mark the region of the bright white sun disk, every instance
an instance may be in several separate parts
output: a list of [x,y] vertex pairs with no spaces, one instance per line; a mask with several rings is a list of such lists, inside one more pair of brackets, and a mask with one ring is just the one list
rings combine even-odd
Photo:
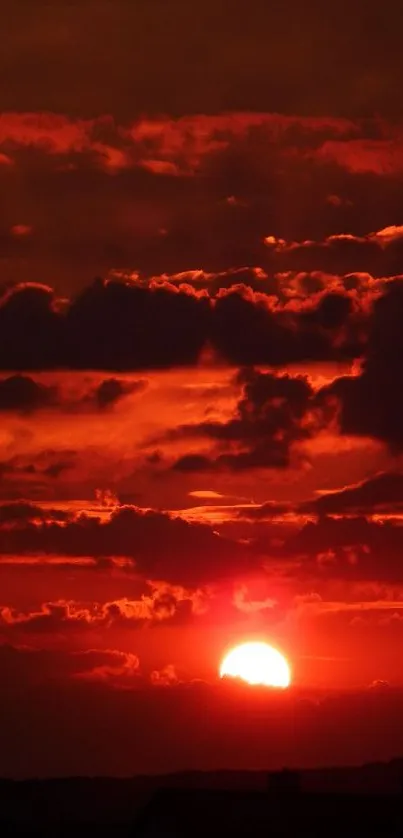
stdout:
[[220,677],[228,676],[241,679],[252,685],[262,685],[283,688],[288,687],[291,681],[291,674],[289,665],[285,657],[277,650],[265,642],[248,642],[235,647],[224,658],[220,667]]

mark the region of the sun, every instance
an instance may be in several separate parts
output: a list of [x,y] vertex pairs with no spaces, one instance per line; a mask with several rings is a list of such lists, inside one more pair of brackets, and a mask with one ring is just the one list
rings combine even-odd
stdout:
[[233,648],[224,658],[221,664],[219,672],[221,678],[227,676],[241,679],[251,685],[261,685],[282,688],[288,687],[291,682],[291,670],[286,658],[276,649],[264,642],[247,642]]

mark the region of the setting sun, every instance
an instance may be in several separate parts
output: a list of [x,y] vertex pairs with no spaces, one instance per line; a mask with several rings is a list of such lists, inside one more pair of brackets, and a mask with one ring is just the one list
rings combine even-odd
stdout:
[[220,677],[230,677],[239,678],[251,685],[260,685],[283,688],[289,687],[291,680],[291,674],[290,667],[285,657],[277,650],[265,642],[248,642],[235,647],[224,657],[220,667]]

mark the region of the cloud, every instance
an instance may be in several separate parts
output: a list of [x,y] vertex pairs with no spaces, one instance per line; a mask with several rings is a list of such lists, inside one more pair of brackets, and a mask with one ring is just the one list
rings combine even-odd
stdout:
[[310,306],[297,305],[293,308],[276,307],[271,300],[261,295],[254,295],[241,287],[219,295],[213,310],[212,341],[221,355],[233,364],[266,364],[279,365],[309,360],[314,361],[353,357],[360,353],[362,336],[359,328],[354,330],[355,313],[352,301],[347,296],[325,293]]
[[195,364],[206,350],[234,365],[255,364],[284,365],[293,363],[350,360],[364,355],[383,300],[398,292],[399,280],[375,280],[363,271],[340,276],[319,272],[284,272],[271,279],[263,270],[245,269],[200,278],[195,271],[185,276],[142,278],[127,273],[109,280],[96,280],[74,298],[60,300],[50,288],[31,283],[15,286],[0,297],[0,368],[25,371],[32,370],[83,369],[122,371],[165,368]]
[[206,421],[200,425],[179,427],[176,433],[180,437],[205,437],[214,441],[218,446],[218,453],[208,458],[201,455],[184,454],[172,467],[180,471],[203,471],[209,469],[227,469],[240,470],[256,468],[286,468],[290,463],[291,446],[311,436],[309,411],[314,409],[314,393],[307,379],[302,376],[277,375],[246,368],[238,374],[243,390],[234,418],[224,423]]
[[342,433],[376,438],[385,441],[394,450],[401,450],[403,443],[403,402],[401,394],[401,358],[403,350],[402,328],[403,308],[403,283],[399,280],[389,285],[383,295],[375,301],[367,351],[363,362],[361,374],[352,377],[335,379],[326,392],[338,400],[340,405],[340,427]]
[[[336,274],[340,268],[358,271],[373,270],[379,277],[402,273],[401,243],[391,241],[383,251],[371,234],[401,222],[402,154],[391,154],[391,145],[403,147],[395,123],[255,112],[219,113],[133,118],[133,113],[122,122],[112,115],[83,119],[58,113],[3,113],[0,122],[0,150],[13,164],[0,166],[0,174],[8,194],[15,195],[0,211],[0,235],[3,275],[10,285],[27,280],[56,284],[64,295],[75,293],[95,275],[139,274],[145,277],[201,272],[223,274],[229,270],[262,270],[270,276],[289,269],[304,270],[304,265],[319,265]],[[375,137],[379,161],[394,158],[395,166],[356,172],[351,164],[355,141],[361,143],[362,159],[372,154]],[[19,225],[33,229],[31,235],[13,235],[11,230]],[[287,248],[266,247],[264,238],[286,243]]]
[[344,615],[348,618],[349,626],[359,626],[361,621],[365,623],[368,618],[375,618],[377,626],[384,624],[391,619],[400,622],[403,618],[400,612],[403,610],[403,601],[398,599],[389,600],[385,599],[376,600],[372,599],[361,601],[350,600],[346,602],[341,600],[331,601],[324,599],[319,594],[311,593],[307,595],[298,595],[293,602],[298,617],[338,617]]
[[[297,144],[303,142],[306,147],[319,147],[325,138],[328,143],[345,141],[360,132],[360,126],[349,120],[337,118],[308,118],[267,113],[230,113],[213,115],[197,114],[178,118],[160,117],[142,118],[125,125],[120,124],[111,116],[102,116],[91,119],[75,119],[59,113],[23,112],[3,112],[0,121],[0,147],[12,148],[15,154],[19,148],[35,148],[55,158],[59,166],[61,157],[73,154],[87,155],[90,163],[108,172],[115,173],[122,169],[139,166],[151,170],[154,174],[173,176],[195,174],[205,158],[228,147],[230,143],[247,137],[250,131],[259,130],[274,143]],[[328,156],[330,150],[328,146],[325,152]]]
[[87,288],[64,313],[58,312],[50,289],[33,286],[19,287],[5,297],[0,308],[0,364],[13,369],[55,369],[66,366],[75,369],[107,369],[126,370],[149,367],[165,367],[195,363],[204,343],[206,332],[207,300],[197,298],[194,294],[180,293],[172,288],[145,289],[120,283],[105,283],[96,280],[93,285]]
[[52,685],[63,684],[70,680],[76,680],[106,682],[111,686],[118,686],[121,680],[131,679],[134,689],[139,681],[139,659],[135,654],[122,652],[117,650],[87,650],[70,652],[59,650],[33,650],[5,645],[0,645],[0,658],[2,675],[13,689],[29,689],[36,688],[44,684]]
[[221,578],[246,569],[251,559],[248,547],[216,534],[208,525],[187,522],[183,518],[166,513],[126,506],[118,508],[105,520],[82,515],[65,523],[43,521],[35,525],[28,524],[0,530],[0,554],[33,555],[49,554],[76,557],[93,557],[100,560],[116,557],[127,557],[132,568],[150,578],[161,578],[178,584],[197,584]]
[[[282,502],[272,501],[268,501],[262,504],[256,504],[240,505],[234,510],[239,518],[247,520],[258,521],[272,521],[277,518],[282,519],[286,516],[298,516],[303,510],[300,505],[289,501]],[[307,509],[310,503],[307,502]],[[311,505],[314,505],[314,500]]]
[[0,410],[7,411],[18,411],[27,412],[51,406],[56,402],[56,389],[36,382],[31,377],[20,375],[13,375],[8,378],[0,380]]
[[[12,147],[14,151],[20,147],[37,148],[60,160],[61,156],[75,153],[92,155],[95,165],[113,173],[129,164],[120,146],[119,135],[111,118],[102,118],[94,120],[76,120],[60,114],[44,113],[28,113],[6,112],[0,116],[0,146]],[[108,133],[113,143],[107,142]]]
[[[399,4],[394,0],[380,22],[352,3],[346,17],[336,6],[319,16],[314,4],[259,4],[255,14],[230,15],[215,2],[159,4],[158,15],[149,0],[52,4],[38,1],[21,12],[10,2],[6,14],[9,32],[0,54],[0,76],[5,79],[0,120],[0,187],[6,198],[0,209],[0,350],[1,474],[3,498],[23,498],[0,506],[1,633],[4,640],[39,646],[60,644],[65,651],[0,648],[2,747],[0,773],[34,772],[156,771],[184,764],[257,760],[265,769],[268,754],[289,764],[302,753],[308,762],[379,756],[399,743],[401,697],[368,694],[310,706],[272,700],[257,714],[255,696],[191,687],[178,663],[205,625],[214,629],[213,598],[224,627],[284,624],[288,599],[315,590],[317,599],[295,601],[294,606],[332,623],[348,620],[352,635],[373,621],[383,638],[401,634],[401,497],[403,310],[403,137],[395,86],[403,71]],[[378,657],[366,641],[358,658],[366,683],[384,676],[383,660],[400,648],[386,642]],[[356,589],[366,583],[397,589],[366,600]],[[151,674],[140,675],[137,640],[142,638]],[[144,406],[142,370],[157,370]],[[175,512],[196,495],[213,506]],[[219,383],[227,365],[242,369],[221,391]],[[372,720],[382,714],[392,721],[386,733],[377,731]],[[242,708],[245,724],[234,741],[232,722]],[[265,590],[248,583],[256,572],[265,577]],[[203,396],[197,388],[196,364],[205,376]],[[96,503],[79,501],[103,485]],[[317,487],[346,487],[312,496]],[[147,506],[120,506],[119,497]],[[78,648],[97,646],[101,635],[108,649]],[[169,633],[168,651],[157,643]],[[139,683],[145,696],[132,697]],[[73,712],[78,724],[64,725]]]
[[[172,467],[174,471],[185,472],[201,472],[215,469],[216,463],[208,457],[200,454],[185,454],[175,461]],[[200,429],[195,428],[194,432],[196,436]]]
[[108,651],[104,652],[105,661],[88,669],[75,673],[74,678],[79,680],[83,680],[89,682],[100,682],[119,689],[134,689],[139,681],[139,660],[136,654],[126,652],[112,651]]
[[314,272],[320,271],[342,275],[358,272],[366,272],[377,277],[391,277],[402,272],[403,266],[403,230],[401,226],[394,225],[363,236],[344,233],[329,235],[322,241],[285,242],[270,235],[264,240],[269,250],[269,266],[277,272],[298,271]]
[[199,499],[206,500],[216,501],[220,499],[227,500],[231,499],[231,496],[226,496],[218,492],[211,490],[195,490],[190,492],[189,491],[189,496]]
[[203,614],[209,609],[209,593],[201,589],[187,589],[164,582],[146,582],[146,591],[137,599],[122,598],[107,602],[80,602],[73,600],[60,600],[42,603],[38,609],[23,610],[7,605],[0,605],[0,634],[4,641],[23,639],[25,643],[37,642],[40,637],[41,643],[62,641],[74,635],[81,637],[90,633],[105,637],[113,631],[117,632],[137,630],[141,628],[162,625],[190,625],[194,618]]
[[333,518],[324,516],[315,521],[309,521],[287,539],[282,554],[297,561],[302,576],[311,575],[318,579],[373,580],[399,583],[403,581],[403,571],[401,563],[401,542],[402,530],[400,524],[386,521],[381,522],[371,521],[364,517]]
[[375,679],[370,685],[370,689],[374,689],[379,690],[389,689],[391,685],[388,681],[380,679]]
[[176,685],[179,683],[179,678],[175,666],[172,664],[168,664],[160,670],[152,670],[150,677],[151,682],[154,686],[163,687],[168,687]]
[[13,411],[27,413],[38,410],[52,409],[70,412],[101,410],[111,408],[123,398],[143,391],[147,386],[147,380],[141,379],[132,381],[120,380],[116,378],[108,378],[101,381],[95,388],[86,390],[83,395],[73,395],[65,394],[59,387],[47,385],[29,376],[20,374],[0,380],[0,411]]
[[68,633],[72,630],[80,632],[92,627],[92,616],[90,610],[73,603],[62,601],[44,603],[38,612],[21,612],[7,606],[0,607],[0,630],[6,638],[12,633],[23,634],[50,634],[55,637],[61,634]]
[[56,481],[60,476],[70,469],[74,468],[76,461],[77,451],[61,448],[57,450],[45,449],[36,454],[29,452],[25,455],[18,454],[0,463],[0,472],[3,482],[3,498],[7,499],[12,498],[19,500],[23,499],[30,493],[34,493],[38,498],[43,496],[42,488],[48,481],[48,477],[52,481]]
[[268,597],[262,600],[256,599],[252,599],[249,594],[246,586],[242,586],[236,589],[234,593],[233,602],[234,606],[241,612],[248,614],[255,614],[263,611],[267,615],[274,609],[277,604],[273,598]]
[[109,378],[111,379],[106,379],[99,384],[95,392],[95,399],[100,409],[104,409],[112,406],[121,399],[126,396],[136,392],[140,392],[147,386],[147,382],[143,380],[135,382],[122,382],[115,378]]
[[62,509],[43,508],[31,502],[25,501],[17,501],[15,502],[0,504],[0,524],[25,525],[29,520],[30,522],[47,520],[66,521],[70,518],[70,513]]
[[312,502],[308,502],[303,506],[307,511],[311,510],[321,514],[351,514],[355,515],[386,514],[401,514],[403,507],[403,474],[397,471],[382,473],[363,481],[356,485],[347,487],[341,490],[322,494]]
[[342,139],[336,140],[326,140],[317,154],[325,161],[335,161],[355,174],[370,173],[388,176],[401,172],[403,168],[403,146],[401,137],[397,134],[392,134],[386,142],[386,136],[372,139],[352,138],[347,141]]

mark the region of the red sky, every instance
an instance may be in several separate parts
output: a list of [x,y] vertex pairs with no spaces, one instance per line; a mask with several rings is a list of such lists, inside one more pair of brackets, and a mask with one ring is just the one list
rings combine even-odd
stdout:
[[[402,752],[403,555],[402,550],[403,478],[403,127],[399,97],[403,70],[397,2],[384,17],[362,0],[325,10],[314,2],[273,5],[253,0],[230,16],[226,4],[114,0],[13,4],[4,0],[5,48],[0,57],[0,184],[0,545],[0,774],[13,776],[150,772],[192,768],[245,768],[351,762],[392,757]],[[219,661],[231,644],[261,638],[281,648],[292,664],[293,687],[283,695],[219,683]]]

